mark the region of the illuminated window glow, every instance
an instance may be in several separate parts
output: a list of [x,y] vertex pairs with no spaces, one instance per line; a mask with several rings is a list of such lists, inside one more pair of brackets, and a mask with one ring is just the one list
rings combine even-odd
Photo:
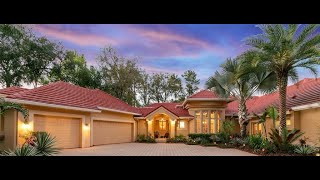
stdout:
[[179,128],[185,128],[185,122],[184,121],[180,121],[179,124]]

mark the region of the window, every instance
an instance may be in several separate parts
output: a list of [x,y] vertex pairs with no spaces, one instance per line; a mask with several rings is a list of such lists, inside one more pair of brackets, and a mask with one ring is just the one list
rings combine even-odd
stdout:
[[257,122],[254,122],[250,125],[252,125],[252,134],[255,134],[253,135],[258,134],[262,134],[262,124]]
[[203,122],[202,128],[203,126],[202,133],[207,133],[208,131],[208,117],[209,119],[208,111],[204,111],[202,112],[203,114],[203,121],[202,124]]
[[215,128],[214,126],[215,122],[214,115],[215,117],[214,111],[211,111],[210,118],[211,121],[209,122],[211,123],[210,126],[210,133],[215,133],[214,127]]
[[201,132],[200,129],[200,125],[201,121],[200,116],[200,111],[196,111],[195,114],[196,118],[195,116],[196,124],[196,133],[200,133]]
[[[289,119],[286,120],[286,125],[289,126],[291,125],[291,120]],[[280,123],[280,122],[281,121],[277,120],[275,125],[277,126],[275,127],[279,127]]]
[[183,129],[184,127],[185,129],[185,122],[184,121],[180,121],[179,124],[179,128]]
[[159,121],[159,126],[160,130],[166,130],[166,121],[162,119]]

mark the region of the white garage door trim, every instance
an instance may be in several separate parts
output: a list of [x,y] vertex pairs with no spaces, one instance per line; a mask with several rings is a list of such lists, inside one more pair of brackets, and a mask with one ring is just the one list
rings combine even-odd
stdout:
[[131,141],[129,142],[133,142],[135,140],[134,135],[135,137],[135,122],[133,121],[127,121],[123,120],[125,121],[113,120],[105,120],[104,118],[100,118],[98,119],[91,119],[91,131],[90,129],[91,133],[90,135],[91,137],[91,141],[90,146],[94,146],[94,121],[110,122],[124,123],[128,123],[131,124]]
[[53,112],[45,111],[33,110],[29,110],[29,122],[32,122],[32,130],[34,127],[34,117],[35,115],[50,116],[64,117],[73,118],[80,118],[81,120],[81,124],[80,135],[79,135],[81,140],[80,147],[84,147],[85,145],[85,138],[82,137],[83,132],[83,128],[81,128],[85,126],[85,115],[73,114],[67,113]]

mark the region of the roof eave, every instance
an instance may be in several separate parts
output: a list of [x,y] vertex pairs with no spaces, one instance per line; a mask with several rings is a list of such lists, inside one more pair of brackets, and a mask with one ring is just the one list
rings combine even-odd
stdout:
[[297,106],[290,108],[294,111],[297,111],[309,109],[318,108],[320,107],[320,102],[315,102],[317,103],[313,103],[304,105]]
[[6,101],[18,103],[23,104],[39,106],[50,107],[54,108],[58,108],[72,110],[82,111],[89,112],[102,112],[99,110],[84,108],[69,106],[55,104],[39,102],[27,100],[16,99],[10,98],[4,98]]
[[99,106],[97,108],[101,110],[103,110],[115,112],[127,114],[136,115],[143,115],[141,114],[140,114],[132,112],[125,111],[112,109]]

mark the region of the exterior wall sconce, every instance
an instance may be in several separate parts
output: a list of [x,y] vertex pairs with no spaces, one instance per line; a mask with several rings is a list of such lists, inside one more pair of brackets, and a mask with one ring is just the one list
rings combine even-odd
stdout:
[[89,124],[87,123],[85,123],[83,129],[85,130],[89,130]]
[[24,122],[21,127],[22,129],[27,131],[31,130],[31,127],[29,122],[28,121],[24,121]]

